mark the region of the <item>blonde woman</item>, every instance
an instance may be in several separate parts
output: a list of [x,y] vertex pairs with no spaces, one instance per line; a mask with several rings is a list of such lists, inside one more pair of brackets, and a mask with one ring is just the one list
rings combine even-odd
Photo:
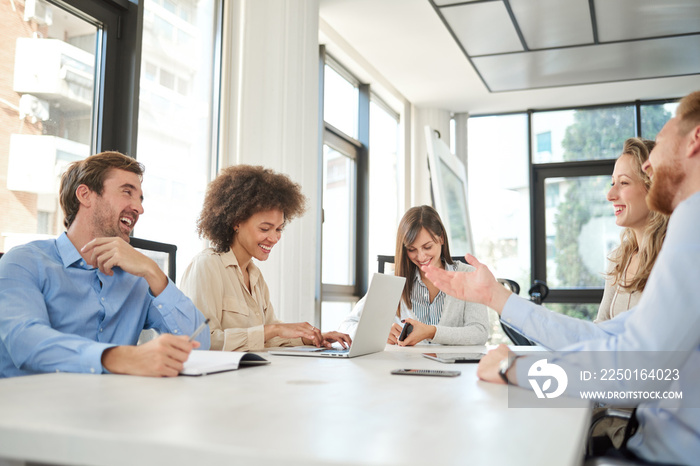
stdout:
[[650,210],[645,200],[651,184],[650,178],[641,168],[655,145],[654,141],[630,138],[625,141],[622,153],[616,162],[607,199],[612,203],[616,218],[616,224],[624,228],[621,234],[621,245],[611,253],[604,294],[595,322],[608,320],[635,306],[638,302],[665,237],[668,220],[668,216]]

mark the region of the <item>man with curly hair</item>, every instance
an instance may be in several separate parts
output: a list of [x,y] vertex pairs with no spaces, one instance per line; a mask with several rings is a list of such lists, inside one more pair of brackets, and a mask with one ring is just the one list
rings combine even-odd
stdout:
[[213,245],[196,255],[185,272],[181,282],[181,288],[210,320],[211,349],[229,351],[257,351],[271,347],[309,345],[330,347],[337,340],[344,348],[350,344],[350,336],[337,332],[322,333],[310,323],[284,323],[276,317],[270,299],[269,289],[259,269],[251,259],[265,261],[281,237],[284,228],[293,218],[304,214],[306,199],[299,186],[286,176],[260,166],[238,165],[223,169],[217,178],[211,182],[207,190],[202,211],[197,224],[200,236],[207,238]]
[[[205,319],[187,297],[176,288],[155,262],[129,245],[129,235],[143,212],[141,182],[144,167],[135,160],[117,152],[104,152],[71,164],[61,178],[60,202],[65,215],[66,232],[56,239],[37,241],[11,249],[0,261],[0,342],[0,378],[46,372],[118,373],[151,376],[177,376],[193,348],[210,346],[208,332],[203,332],[192,342],[188,337]],[[149,342],[136,347],[140,331],[151,327],[164,334]]]

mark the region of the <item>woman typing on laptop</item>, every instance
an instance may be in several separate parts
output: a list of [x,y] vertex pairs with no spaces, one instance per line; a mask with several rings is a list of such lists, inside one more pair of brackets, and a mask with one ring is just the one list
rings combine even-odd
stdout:
[[[387,340],[388,344],[397,344],[401,346],[410,346],[424,341],[448,345],[484,345],[489,337],[487,308],[483,305],[458,300],[440,291],[426,278],[420,267],[429,264],[452,271],[465,271],[472,270],[472,266],[451,260],[446,231],[438,214],[431,206],[423,206],[410,208],[402,218],[398,228],[395,261],[395,275],[405,277],[406,283],[394,323]],[[363,311],[366,297],[359,301],[353,310],[340,325],[339,331],[354,334],[359,318]],[[410,333],[402,335],[403,328],[412,328]]]
[[323,333],[309,323],[284,323],[276,317],[270,300],[268,287],[259,269],[251,259],[265,261],[280,238],[284,227],[294,217],[303,214],[306,200],[299,186],[286,176],[258,166],[238,165],[224,169],[208,187],[197,227],[200,235],[210,240],[212,246],[196,255],[182,277],[180,288],[210,321],[211,350],[240,351],[257,351],[271,347],[311,345],[329,347],[336,341],[345,348],[351,343],[350,336],[336,332]]

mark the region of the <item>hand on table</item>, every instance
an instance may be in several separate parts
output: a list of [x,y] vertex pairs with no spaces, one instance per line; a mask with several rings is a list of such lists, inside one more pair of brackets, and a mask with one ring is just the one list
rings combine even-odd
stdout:
[[177,336],[170,334],[164,334],[142,345],[136,346],[118,346],[106,349],[102,355],[102,365],[111,373],[159,377],[170,377],[178,375],[192,350],[199,347],[200,343],[196,341],[190,341],[188,336]]
[[403,341],[397,341],[398,346],[412,346],[417,344],[426,339],[434,338],[436,331],[436,327],[434,326],[425,324],[417,320],[408,318],[404,322],[404,326],[409,324],[413,326],[413,329]]
[[[487,352],[487,354],[482,357],[477,367],[477,376],[482,380],[493,383],[506,384],[499,374],[501,361],[510,357],[514,357],[514,355],[505,344],[501,344],[497,347]],[[515,379],[511,376],[509,370],[509,379],[512,383],[516,383]]]
[[342,348],[349,348],[352,342],[352,341],[349,335],[340,332],[334,331],[326,332],[322,334],[324,339],[322,344],[328,348],[332,348],[332,343],[336,342],[339,343]]
[[301,338],[305,345],[312,345],[320,347],[324,340],[321,330],[306,322],[301,323],[285,323],[265,325],[265,341],[267,341],[271,338],[278,337],[289,339],[296,338]]

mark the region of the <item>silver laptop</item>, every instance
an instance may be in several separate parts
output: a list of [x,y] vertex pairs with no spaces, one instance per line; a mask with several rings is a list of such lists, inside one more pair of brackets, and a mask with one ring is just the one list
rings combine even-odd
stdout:
[[270,355],[281,355],[349,358],[379,352],[384,350],[405,282],[405,278],[375,273],[372,279],[366,298],[365,306],[357,326],[355,336],[349,349],[330,349],[310,347],[293,347],[270,351]]

